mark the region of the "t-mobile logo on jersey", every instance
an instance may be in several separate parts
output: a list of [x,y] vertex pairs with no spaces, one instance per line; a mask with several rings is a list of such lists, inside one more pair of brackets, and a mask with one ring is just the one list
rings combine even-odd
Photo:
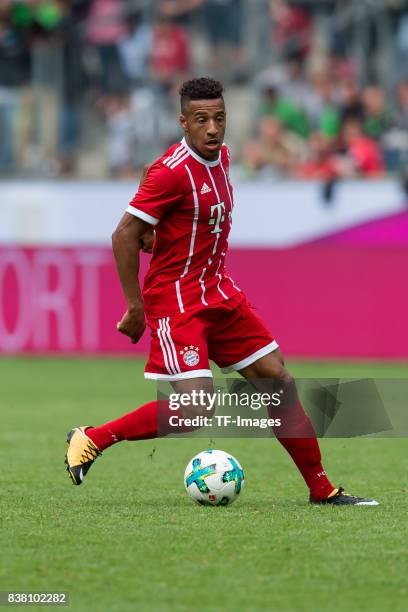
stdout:
[[214,225],[214,229],[210,232],[213,234],[217,234],[222,232],[220,225],[225,219],[225,215],[224,214],[225,210],[225,206],[224,202],[220,202],[210,207],[212,208],[210,210],[211,217],[209,221],[209,225]]

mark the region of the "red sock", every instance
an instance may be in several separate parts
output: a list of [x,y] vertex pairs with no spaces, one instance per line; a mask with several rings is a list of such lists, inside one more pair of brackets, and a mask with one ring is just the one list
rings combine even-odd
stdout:
[[192,427],[171,427],[169,420],[169,416],[182,416],[178,410],[170,410],[168,401],[163,400],[150,402],[131,412],[119,418],[104,424],[95,428],[89,428],[85,431],[87,435],[101,451],[120,441],[125,440],[131,441],[149,439],[155,438],[159,436],[164,436],[171,432],[176,433],[182,433],[196,429]]
[[[311,422],[309,418],[306,414],[298,398],[296,398],[295,402],[284,411],[287,412],[286,419],[280,411],[279,416],[282,421],[282,426],[273,428],[276,437],[289,454],[301,473],[307,485],[314,500],[318,501],[326,498],[332,493],[335,488],[327,477],[321,462],[321,455],[319,445]],[[271,408],[269,411],[272,418],[276,418],[278,416],[275,410]]]

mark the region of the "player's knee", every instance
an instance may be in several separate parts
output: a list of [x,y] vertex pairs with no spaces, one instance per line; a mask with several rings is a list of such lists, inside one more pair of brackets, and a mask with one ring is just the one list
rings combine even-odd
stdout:
[[208,379],[197,384],[193,381],[185,381],[178,385],[173,386],[178,393],[180,404],[180,410],[184,417],[190,418],[199,417],[212,417],[215,411],[214,400],[214,391],[212,379]]
[[291,376],[285,367],[283,359],[281,355],[270,354],[267,359],[259,359],[251,368],[251,377],[254,378],[263,379],[268,378],[277,381],[282,381],[289,380]]
[[291,373],[287,370],[285,366],[281,366],[280,368],[277,368],[274,378],[274,379],[277,383],[281,384],[286,387],[289,387],[295,384],[295,380]]

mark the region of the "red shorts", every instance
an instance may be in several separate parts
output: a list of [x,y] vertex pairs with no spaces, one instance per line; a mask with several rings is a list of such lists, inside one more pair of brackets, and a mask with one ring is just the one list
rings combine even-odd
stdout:
[[151,331],[151,348],[149,358],[145,368],[145,378],[168,381],[201,377],[213,377],[208,360],[213,360],[224,373],[245,368],[267,354],[277,349],[278,345],[251,304],[247,300],[243,293],[238,293],[231,298],[213,306],[197,311],[188,312],[158,319],[146,319]]

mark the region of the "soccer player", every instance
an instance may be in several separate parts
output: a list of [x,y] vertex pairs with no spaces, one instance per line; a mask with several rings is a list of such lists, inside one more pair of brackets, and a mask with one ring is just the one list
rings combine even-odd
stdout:
[[[234,204],[233,191],[229,176],[229,150],[223,142],[226,128],[226,112],[221,83],[208,78],[199,78],[184,83],[180,90],[181,100],[180,124],[185,137],[150,166],[138,192],[128,207],[113,235],[113,248],[118,272],[128,308],[117,328],[135,343],[141,338],[147,324],[151,333],[151,350],[145,369],[145,378],[170,382],[177,393],[189,393],[194,389],[212,390],[212,380],[209,359],[213,360],[224,372],[237,371],[261,390],[279,390],[283,399],[281,408],[285,427],[274,429],[275,435],[294,461],[309,489],[311,503],[341,505],[377,505],[377,501],[348,495],[330,482],[322,465],[319,446],[312,426],[299,401],[294,380],[286,368],[277,343],[243,293],[228,275],[224,266]],[[151,402],[126,415],[97,427],[76,427],[68,434],[67,471],[74,485],[80,485],[96,458],[108,447],[123,440],[140,440],[165,435],[169,412],[169,403],[161,400]],[[152,228],[156,228],[153,255],[142,293],[138,282],[139,248],[148,249]],[[207,414],[204,405],[198,409]],[[274,410],[271,405],[269,412],[274,417]]]

